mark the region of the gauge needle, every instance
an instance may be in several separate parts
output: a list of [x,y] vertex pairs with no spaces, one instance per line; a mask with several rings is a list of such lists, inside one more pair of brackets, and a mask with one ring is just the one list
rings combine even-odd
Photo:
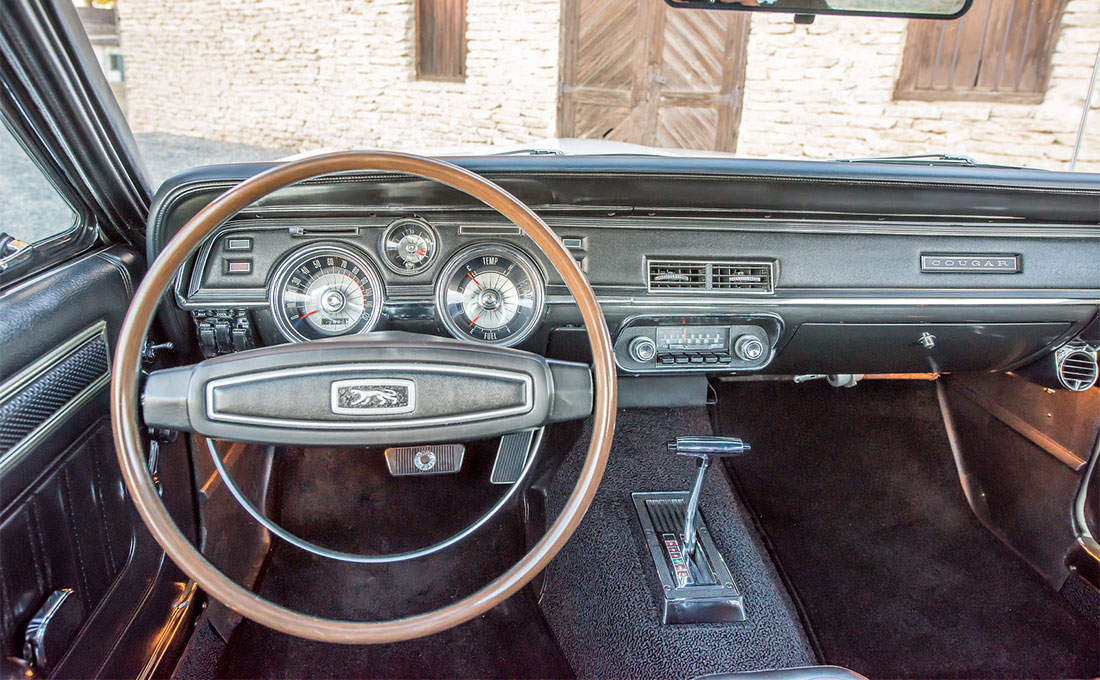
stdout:
[[297,319],[294,323],[295,326],[303,320],[310,316],[318,311],[319,310],[313,310],[303,315]]
[[480,283],[477,280],[470,272],[466,272],[468,277],[472,280],[474,281],[474,283],[480,287]]
[[417,254],[421,256],[427,255],[428,250],[421,249],[417,251]]
[[473,319],[468,325],[470,327],[472,327],[477,321],[480,317],[480,315],[479,315]]

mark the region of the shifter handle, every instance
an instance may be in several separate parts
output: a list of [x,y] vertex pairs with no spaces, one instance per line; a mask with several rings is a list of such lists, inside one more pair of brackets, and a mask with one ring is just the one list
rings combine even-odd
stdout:
[[682,534],[684,541],[684,552],[689,559],[693,556],[696,545],[696,516],[706,472],[712,458],[726,458],[738,456],[748,453],[751,447],[739,438],[706,436],[682,436],[666,444],[667,448],[677,455],[697,458],[697,469],[694,482],[688,497],[684,518]]
[[680,436],[674,441],[666,443],[668,450],[678,455],[700,457],[716,457],[721,458],[738,456],[749,452],[751,448],[749,444],[745,443],[739,438],[707,436]]

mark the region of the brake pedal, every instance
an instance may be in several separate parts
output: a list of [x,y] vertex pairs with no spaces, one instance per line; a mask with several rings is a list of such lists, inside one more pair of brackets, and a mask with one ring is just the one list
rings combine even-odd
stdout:
[[410,447],[395,447],[385,449],[384,453],[389,473],[394,476],[411,476],[458,473],[461,469],[464,457],[465,446],[461,444],[444,444]]

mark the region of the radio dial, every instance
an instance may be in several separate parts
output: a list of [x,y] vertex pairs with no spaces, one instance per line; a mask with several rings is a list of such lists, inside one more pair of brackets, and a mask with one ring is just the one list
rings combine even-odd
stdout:
[[634,339],[629,346],[629,351],[631,358],[640,363],[648,363],[655,358],[657,351],[656,346],[653,340],[645,336],[641,336]]
[[766,350],[765,346],[757,337],[750,335],[743,335],[735,341],[734,349],[735,353],[740,359],[750,362],[754,362],[760,359],[764,354]]

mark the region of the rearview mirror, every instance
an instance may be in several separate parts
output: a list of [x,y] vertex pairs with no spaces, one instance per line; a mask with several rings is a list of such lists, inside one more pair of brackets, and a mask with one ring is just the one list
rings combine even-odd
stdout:
[[792,13],[798,15],[824,14],[942,19],[954,19],[963,15],[970,7],[974,0],[665,0],[669,5],[675,7]]

